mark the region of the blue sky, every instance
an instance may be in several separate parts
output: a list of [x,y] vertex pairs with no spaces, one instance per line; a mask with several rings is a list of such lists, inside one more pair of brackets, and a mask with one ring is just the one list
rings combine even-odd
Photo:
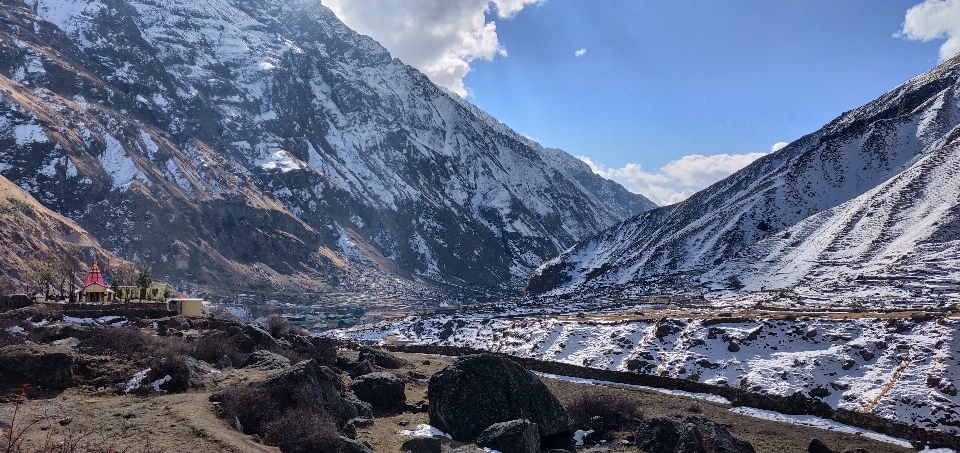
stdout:
[[777,142],[789,142],[814,131],[846,110],[860,106],[906,80],[933,67],[955,51],[960,34],[960,0],[931,0],[916,8],[907,24],[907,12],[920,1],[872,0],[725,1],[569,0],[326,0],[327,4],[351,27],[378,40],[396,56],[418,68],[516,130],[546,146],[560,148],[591,163],[596,171],[662,204],[678,201],[769,152]]

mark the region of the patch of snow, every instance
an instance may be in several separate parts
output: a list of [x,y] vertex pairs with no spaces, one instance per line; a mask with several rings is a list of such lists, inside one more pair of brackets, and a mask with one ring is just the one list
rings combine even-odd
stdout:
[[128,393],[141,387],[142,384],[151,370],[150,367],[135,374],[125,385],[125,392]]
[[449,439],[452,438],[450,435],[428,424],[420,424],[413,430],[400,430],[396,433],[401,436],[416,437],[445,437]]
[[576,446],[583,446],[585,438],[594,432],[593,430],[586,430],[588,431],[580,430],[576,430],[573,437]]
[[912,448],[911,444],[906,440],[843,424],[830,420],[808,415],[789,415],[771,411],[745,407],[736,407],[728,410],[735,413],[761,419],[804,426],[850,434],[858,435],[878,441],[887,443],[907,448]]
[[26,125],[17,125],[14,129],[14,135],[17,145],[25,145],[31,143],[45,143],[49,141],[43,130],[39,124],[28,124]]

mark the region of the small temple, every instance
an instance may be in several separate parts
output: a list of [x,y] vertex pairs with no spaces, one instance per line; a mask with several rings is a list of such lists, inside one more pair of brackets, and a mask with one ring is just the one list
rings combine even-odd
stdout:
[[111,302],[115,293],[107,287],[103,276],[97,264],[96,256],[94,258],[92,264],[85,279],[82,287],[79,291],[79,302]]

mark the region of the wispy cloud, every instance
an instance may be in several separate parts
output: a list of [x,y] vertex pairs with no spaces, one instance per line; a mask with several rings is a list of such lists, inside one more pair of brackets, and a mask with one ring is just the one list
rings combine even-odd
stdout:
[[939,54],[940,60],[944,61],[960,53],[960,0],[927,0],[922,3],[914,6],[907,10],[902,28],[895,36],[915,40],[927,41],[947,39],[940,47]]
[[529,5],[542,3],[547,0],[389,0],[367,1],[341,0],[323,0],[323,4],[330,8],[346,25],[359,32],[375,39],[396,57],[426,74],[435,83],[445,87],[464,97],[469,93],[462,80],[470,71],[471,62],[479,59],[488,61],[507,56],[507,51],[499,43],[495,22],[486,20],[485,14],[495,10],[499,19],[509,19]]
[[578,49],[580,50],[575,51],[574,56],[576,57],[580,57],[586,54],[587,50],[584,48]]
[[789,145],[789,143],[785,142],[778,142],[771,146],[771,152],[775,152]]
[[608,168],[586,156],[577,156],[583,161],[597,174],[620,183],[630,191],[641,194],[660,205],[673,204],[684,200],[700,190],[730,175],[767,153],[749,153],[747,154],[722,154],[706,156],[696,154],[685,156],[680,159],[670,162],[654,172],[645,171],[640,164],[630,163],[620,168]]

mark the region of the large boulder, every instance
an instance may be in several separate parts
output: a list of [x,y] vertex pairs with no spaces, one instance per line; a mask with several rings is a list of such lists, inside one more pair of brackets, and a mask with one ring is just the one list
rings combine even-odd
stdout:
[[248,351],[253,350],[260,350],[264,349],[269,350],[275,350],[279,346],[277,342],[267,331],[252,325],[247,324],[242,327],[242,333],[244,337],[244,346]]
[[34,387],[44,389],[61,390],[74,385],[74,375],[73,371],[75,360],[74,352],[69,347],[49,345],[27,344],[29,345],[13,345],[0,348],[0,375],[7,381],[16,380]]
[[538,425],[527,420],[514,420],[505,422],[493,424],[483,431],[476,441],[477,447],[487,448],[505,453],[540,453],[540,442]]
[[689,417],[684,420],[679,420],[667,418],[657,418],[645,421],[641,425],[636,436],[637,447],[641,451],[649,453],[755,453],[754,449],[750,443],[734,437],[722,426],[702,417]]
[[281,370],[292,365],[288,358],[272,352],[264,350],[260,350],[252,353],[243,364],[244,367],[250,367],[266,371],[277,370]]
[[316,365],[314,361],[306,360],[278,371],[268,372],[266,380],[260,386],[269,393],[282,412],[288,409],[302,409],[311,412],[328,412],[342,425],[351,419],[357,416],[357,410],[355,406],[343,398],[345,387],[340,377],[327,367]]
[[384,368],[393,369],[398,369],[403,367],[404,361],[389,352],[381,349],[375,349],[368,347],[364,347],[360,349],[358,357],[358,363],[367,360],[374,365]]
[[557,399],[537,377],[513,361],[491,354],[479,354],[459,357],[442,370],[433,375],[428,383],[429,418],[432,425],[448,433],[456,440],[472,442],[489,426],[497,423],[520,419],[526,419],[538,425],[540,435],[546,437],[568,430],[568,418],[565,409]]
[[358,377],[352,381],[350,388],[359,399],[370,404],[376,413],[397,413],[403,410],[405,399],[405,384],[397,375],[387,372],[375,372]]

